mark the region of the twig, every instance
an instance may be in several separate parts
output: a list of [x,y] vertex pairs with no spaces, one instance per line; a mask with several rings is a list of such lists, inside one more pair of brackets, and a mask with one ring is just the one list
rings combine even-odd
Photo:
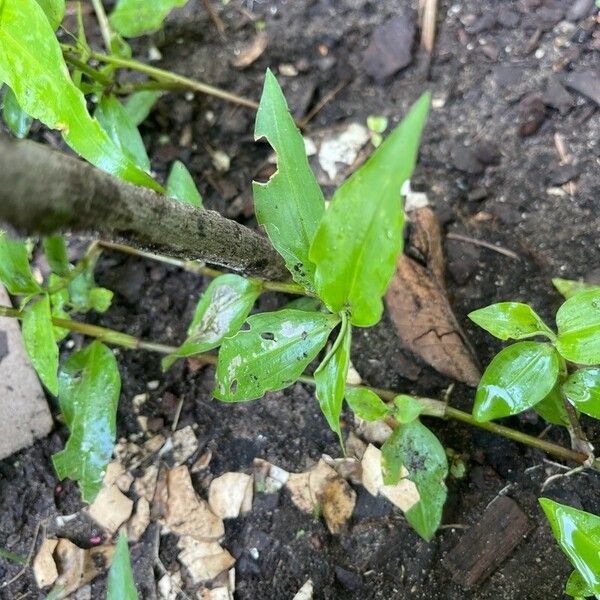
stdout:
[[421,16],[421,46],[430,56],[433,52],[436,28],[437,4],[437,0],[420,0]]
[[446,235],[447,239],[468,243],[486,248],[513,259],[520,260],[519,256],[513,251],[501,246],[497,246],[489,242],[470,237],[471,236],[465,236],[461,234],[451,232]]
[[540,492],[543,492],[550,483],[556,480],[560,479],[564,477],[569,477],[576,474],[583,472],[586,466],[582,465],[563,473],[559,473],[551,476],[546,479],[542,485]]
[[92,3],[97,19],[105,47],[110,54],[112,52],[111,43],[113,35],[108,19],[101,0],[92,0]]
[[212,5],[211,0],[203,0],[203,3],[208,14],[222,38],[225,38],[225,24],[219,16]]
[[10,585],[16,581],[26,572],[30,565],[33,555],[38,537],[40,528],[44,521],[38,521],[36,526],[34,535],[33,540],[24,565],[19,571],[16,575],[9,580],[4,582],[0,586],[0,590]]
[[350,83],[350,79],[346,79],[341,82],[332,90],[325,95],[307,114],[298,124],[300,129],[305,129],[313,118],[330,102]]

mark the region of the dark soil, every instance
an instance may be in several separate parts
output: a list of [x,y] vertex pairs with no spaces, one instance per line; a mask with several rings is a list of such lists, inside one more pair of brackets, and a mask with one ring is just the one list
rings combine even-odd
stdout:
[[[466,320],[468,311],[501,300],[529,301],[550,323],[561,299],[550,283],[552,276],[598,279],[600,211],[598,169],[600,114],[594,101],[559,86],[564,74],[588,70],[598,63],[598,28],[590,11],[571,24],[562,18],[572,2],[553,0],[439,2],[437,41],[428,76],[425,62],[415,43],[412,65],[377,84],[365,71],[361,59],[373,31],[402,9],[411,19],[410,2],[354,0],[286,1],[233,0],[224,7],[214,1],[228,27],[226,40],[219,37],[198,0],[191,0],[186,8],[172,13],[163,32],[135,43],[137,55],[145,57],[152,42],[164,56],[159,65],[257,99],[266,66],[295,65],[298,75],[279,78],[295,115],[300,118],[343,80],[349,83],[315,116],[307,132],[351,120],[364,122],[368,114],[383,114],[395,123],[421,91],[431,88],[435,101],[412,188],[426,190],[446,233],[454,232],[503,246],[519,254],[518,261],[476,245],[446,239],[447,281],[451,303],[484,366],[502,345]],[[559,599],[571,567],[556,545],[537,502],[545,478],[561,471],[545,461],[546,455],[458,423],[427,422],[446,445],[465,456],[468,467],[464,480],[450,480],[444,525],[431,543],[424,543],[390,505],[358,490],[358,504],[347,533],[332,537],[322,522],[296,510],[285,491],[276,496],[259,495],[249,516],[228,522],[224,545],[236,558],[236,597],[290,600],[309,576],[315,582],[315,598]],[[195,424],[201,445],[213,449],[210,474],[249,469],[256,456],[292,471],[302,471],[325,453],[339,455],[335,437],[328,429],[309,388],[299,385],[245,405],[223,405],[212,399],[213,368],[192,372],[182,360],[165,376],[155,354],[119,352],[123,389],[119,414],[119,437],[126,437],[139,431],[130,400],[152,380],[160,381],[143,410],[171,425],[179,399],[184,399],[180,425]],[[250,181],[264,170],[269,149],[252,141],[252,112],[201,96],[181,95],[165,95],[141,129],[159,179],[174,159],[182,159],[192,170],[208,207],[252,224]],[[98,282],[116,291],[115,304],[98,323],[172,345],[181,341],[198,297],[207,282],[188,273],[120,255],[106,254],[98,267]],[[26,556],[39,520],[76,512],[81,507],[75,485],[58,486],[49,457],[65,443],[65,429],[57,422],[56,432],[33,447],[0,462],[0,546]],[[475,524],[489,503],[500,493],[510,495],[530,518],[533,530],[491,577],[469,592],[453,583],[441,560],[459,541],[463,527]],[[438,397],[449,382],[421,367],[408,366],[399,360],[392,325],[386,319],[373,331],[356,336],[353,361],[369,384]],[[543,495],[600,515],[600,475],[591,472],[553,481]],[[235,50],[252,40],[256,30],[250,14],[267,27],[269,47],[254,64],[242,72],[229,66]],[[136,575],[143,598],[154,598],[152,531],[132,550]],[[0,593],[1,598],[42,598],[29,572]],[[547,425],[529,412],[506,422],[536,436]],[[232,159],[231,171],[221,175],[214,168],[208,149],[225,151]],[[474,390],[458,385],[449,402],[470,411]],[[562,134],[573,165],[561,165],[553,137]],[[167,568],[176,561],[170,536],[162,537],[161,556]],[[11,578],[20,568],[0,558],[0,581]],[[584,418],[583,424],[592,441],[600,442],[600,428]],[[568,446],[568,436],[553,426],[546,437]],[[283,296],[262,298],[260,309],[272,309],[284,301]],[[93,598],[103,598],[104,582],[101,578],[93,585]],[[83,523],[79,542],[98,532]],[[195,479],[197,490],[203,493],[210,478]],[[574,181],[571,195],[559,187],[568,179]],[[256,560],[249,554],[252,547],[260,552]]]

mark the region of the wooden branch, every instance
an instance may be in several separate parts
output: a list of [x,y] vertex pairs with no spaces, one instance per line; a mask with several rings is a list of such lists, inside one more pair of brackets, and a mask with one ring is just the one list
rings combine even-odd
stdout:
[[283,261],[266,238],[244,226],[213,211],[197,209],[146,189],[126,183],[78,159],[32,141],[16,141],[0,135],[0,220],[24,234],[49,234],[62,231],[98,236],[115,241],[124,241],[145,251],[182,258],[201,260],[247,274],[278,280],[290,278]]

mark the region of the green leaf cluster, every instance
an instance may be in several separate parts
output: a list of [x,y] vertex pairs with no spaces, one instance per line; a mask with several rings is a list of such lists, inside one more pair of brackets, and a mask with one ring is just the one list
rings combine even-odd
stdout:
[[[547,341],[522,341],[509,346],[496,355],[483,374],[477,390],[473,412],[476,419],[484,421],[516,414],[532,407],[551,423],[568,424],[568,417],[564,408],[563,397],[570,401],[578,410],[600,419],[600,380],[599,369],[592,366],[600,364],[600,287],[581,290],[567,299],[559,309],[556,316],[557,334],[549,328],[530,306],[521,303],[507,302],[496,304],[470,313],[469,318],[496,337],[503,340],[545,337]],[[582,368],[567,376],[566,360]]]
[[173,8],[185,6],[188,0],[118,0],[115,8],[113,12],[110,16],[110,23],[118,33],[125,37],[137,37],[146,34],[152,33],[159,30],[165,18]]

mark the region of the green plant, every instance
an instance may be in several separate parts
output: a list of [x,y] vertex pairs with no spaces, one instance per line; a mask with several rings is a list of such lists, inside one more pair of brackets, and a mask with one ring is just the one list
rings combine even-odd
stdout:
[[[55,235],[41,240],[52,273],[44,283],[37,280],[29,266],[28,246],[0,232],[0,279],[12,295],[20,298],[19,308],[0,307],[0,315],[22,318],[26,348],[45,387],[57,398],[70,434],[66,448],[53,457],[58,476],[78,480],[83,500],[90,503],[99,491],[115,438],[120,381],[116,360],[107,345],[161,352],[166,370],[179,358],[193,356],[217,365],[214,396],[224,402],[250,401],[299,381],[313,386],[324,417],[344,446],[340,420],[344,398],[357,417],[369,421],[383,420],[395,430],[382,447],[384,482],[390,485],[398,481],[406,469],[421,499],[405,516],[422,538],[430,539],[440,524],[446,495],[447,455],[437,437],[421,422],[422,417],[452,418],[539,448],[563,459],[596,466],[588,447],[566,448],[489,421],[534,407],[546,420],[566,425],[576,438],[580,437],[576,411],[599,417],[599,288],[584,289],[565,302],[557,314],[558,335],[551,331],[527,304],[501,303],[471,314],[473,320],[501,339],[545,336],[548,342],[522,341],[499,353],[483,375],[472,416],[441,402],[347,383],[353,327],[369,327],[381,320],[383,298],[402,248],[404,216],[399,192],[412,173],[430,102],[429,94],[424,94],[363,165],[335,193],[328,208],[306,157],[303,139],[295,125],[275,76],[268,70],[256,119],[255,138],[266,138],[277,154],[277,171],[266,184],[253,183],[257,219],[285,263],[293,282],[268,280],[217,271],[199,263],[152,255],[121,244],[95,242],[74,266],[69,263],[63,238]],[[61,132],[67,144],[94,165],[127,182],[146,187],[187,205],[189,218],[202,214],[202,199],[187,169],[176,161],[164,187],[149,175],[150,163],[137,128],[150,109],[159,89],[196,89],[253,107],[250,101],[131,60],[121,34],[133,35],[123,24],[128,9],[140,3],[121,0],[111,20],[105,17],[100,1],[94,3],[110,54],[104,55],[91,50],[80,27],[75,46],[60,46],[54,34],[63,3],[28,0],[0,0],[0,41],[7,50],[0,60],[0,77],[12,91],[7,114],[15,115],[15,104],[24,114],[6,119],[14,134],[21,135],[30,116]],[[71,319],[71,315],[109,309],[112,293],[95,285],[93,271],[101,251],[107,247],[170,263],[215,278],[199,300],[186,339],[177,349]],[[301,296],[277,312],[250,314],[260,294],[274,291]],[[59,365],[58,343],[72,330],[97,339]],[[133,68],[154,78],[146,86],[122,84],[113,75],[120,68]],[[93,118],[87,111],[85,94],[98,100]],[[101,70],[88,65],[90,58],[105,65]],[[305,373],[315,359],[319,361],[312,375]],[[134,94],[123,105],[116,95]],[[74,68],[70,75],[64,59]]]

